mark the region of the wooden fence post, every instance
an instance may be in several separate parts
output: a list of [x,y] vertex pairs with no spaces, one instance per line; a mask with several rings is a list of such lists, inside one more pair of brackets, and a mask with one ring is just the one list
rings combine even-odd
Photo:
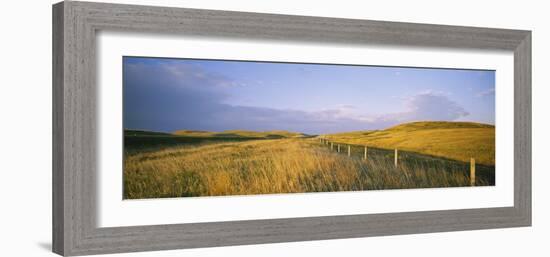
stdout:
[[394,164],[396,168],[398,165],[398,151],[396,148],[394,151]]
[[340,144],[338,144],[337,147],[337,151],[339,154],[340,150]]
[[333,148],[333,142],[330,142],[330,149],[332,152]]
[[365,146],[364,149],[364,160],[367,161],[367,146]]
[[471,158],[470,161],[470,184],[471,186],[475,186],[476,182],[475,173],[476,173],[475,169],[476,169],[475,163],[475,159],[473,158]]
[[348,145],[348,157],[352,156],[351,155],[351,147],[352,146]]

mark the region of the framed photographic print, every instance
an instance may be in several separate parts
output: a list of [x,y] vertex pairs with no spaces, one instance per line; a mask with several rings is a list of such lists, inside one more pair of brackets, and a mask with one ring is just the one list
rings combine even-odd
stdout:
[[67,1],[53,5],[53,146],[53,250],[62,256],[358,237],[526,226],[531,226],[531,31],[219,11]]

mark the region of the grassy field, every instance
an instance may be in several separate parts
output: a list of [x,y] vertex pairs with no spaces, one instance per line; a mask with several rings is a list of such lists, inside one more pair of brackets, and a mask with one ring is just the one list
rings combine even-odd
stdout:
[[[281,131],[260,132],[242,131],[209,132],[199,131],[178,131],[173,134],[141,131],[125,131],[124,186],[124,199],[135,199],[173,197],[237,195],[284,193],[345,191],[391,189],[469,186],[469,164],[454,156],[437,157],[434,153],[423,154],[419,151],[400,151],[399,164],[396,168],[393,162],[393,151],[374,147],[369,148],[368,162],[362,159],[362,145],[352,146],[352,155],[331,151],[327,145],[320,144],[318,139],[304,134]],[[494,185],[494,167],[489,160],[477,167],[477,178],[476,185]],[[437,123],[430,130],[488,129],[462,123],[460,128],[444,128],[450,124]],[[422,124],[412,124],[407,128],[397,126],[391,129],[398,136],[405,136],[397,131],[407,130],[411,132],[422,130]],[[353,138],[350,134],[366,132],[355,132],[343,134],[331,135],[334,139],[351,142]],[[494,156],[494,139],[492,151]],[[379,133],[379,140],[383,139]]]
[[350,144],[374,146],[381,148],[392,149],[396,148],[409,151],[466,162],[475,157],[477,163],[488,165],[495,165],[495,127],[491,125],[467,122],[415,122],[400,125],[384,130],[362,131],[326,135],[325,137],[332,141]]

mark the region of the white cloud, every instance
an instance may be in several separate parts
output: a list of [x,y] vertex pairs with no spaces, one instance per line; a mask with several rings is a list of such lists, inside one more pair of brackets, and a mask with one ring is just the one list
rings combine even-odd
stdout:
[[400,123],[405,122],[423,120],[443,120],[450,121],[470,115],[466,110],[453,101],[445,94],[430,92],[423,92],[410,97],[406,100],[405,105],[407,109],[405,112],[383,115],[380,117],[382,120],[389,121],[393,120]]
[[493,95],[495,94],[495,88],[492,88],[485,90],[478,93],[477,94],[476,96],[479,97],[483,97]]

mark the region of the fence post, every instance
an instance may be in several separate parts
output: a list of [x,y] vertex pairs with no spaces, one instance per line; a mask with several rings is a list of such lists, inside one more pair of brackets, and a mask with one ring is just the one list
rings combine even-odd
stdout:
[[367,146],[365,146],[364,149],[364,160],[367,161]]
[[470,184],[471,186],[475,186],[476,182],[475,173],[476,173],[475,169],[476,169],[475,163],[475,159],[473,158],[471,158],[470,161]]
[[333,148],[333,142],[330,142],[330,149],[332,152]]
[[398,151],[396,148],[394,151],[394,164],[396,168],[398,165]]
[[338,144],[337,147],[337,151],[339,154],[340,150],[340,144]]
[[352,146],[348,145],[348,157],[352,156],[351,155],[351,147]]

